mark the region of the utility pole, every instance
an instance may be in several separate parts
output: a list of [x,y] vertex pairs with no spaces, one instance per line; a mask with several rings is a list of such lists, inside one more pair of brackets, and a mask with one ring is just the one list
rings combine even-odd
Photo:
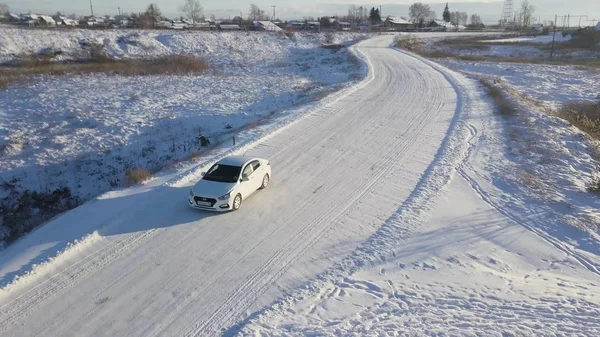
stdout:
[[380,20],[379,24],[379,28],[380,34],[382,33],[383,29],[383,20],[382,11],[382,7],[380,4],[379,13]]
[[93,9],[92,0],[90,0],[90,4],[91,14],[92,18],[94,16]]
[[272,20],[274,20],[276,15],[276,5],[272,5],[271,7],[273,8],[273,15]]
[[550,58],[553,58],[554,48],[555,43],[556,29],[557,19],[557,15],[555,15],[555,18],[553,32],[553,38],[552,42]]
[[119,16],[121,16],[121,10],[119,5],[118,10]]

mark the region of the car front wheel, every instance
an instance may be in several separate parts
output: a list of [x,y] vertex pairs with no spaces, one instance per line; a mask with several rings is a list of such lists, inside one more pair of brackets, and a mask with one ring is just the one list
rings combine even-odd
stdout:
[[235,211],[239,209],[241,205],[242,201],[242,198],[240,194],[237,194],[233,200],[232,211]]

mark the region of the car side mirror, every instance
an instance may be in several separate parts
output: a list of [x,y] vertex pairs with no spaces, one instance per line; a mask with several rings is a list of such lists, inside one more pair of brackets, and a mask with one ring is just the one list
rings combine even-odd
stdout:
[[249,181],[249,178],[247,177],[243,177],[241,180],[241,182],[245,182]]

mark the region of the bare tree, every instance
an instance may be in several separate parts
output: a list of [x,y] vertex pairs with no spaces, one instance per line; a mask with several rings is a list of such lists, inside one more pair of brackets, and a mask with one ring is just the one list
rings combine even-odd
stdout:
[[155,21],[159,21],[161,20],[162,14],[157,4],[150,4],[147,9],[145,13],[147,15],[154,19]]
[[426,19],[430,16],[431,10],[429,6],[422,3],[415,3],[409,7],[409,14],[412,22],[417,23],[420,25],[422,25]]
[[194,23],[201,21],[204,17],[203,10],[203,8],[198,0],[186,0],[185,4],[184,5],[181,10],[187,15],[188,19],[192,19]]
[[150,4],[145,12],[139,17],[140,23],[141,23],[143,28],[151,28],[155,26],[157,22],[159,22],[162,18],[162,14],[160,10],[156,4]]
[[8,14],[9,12],[9,6],[3,3],[0,3],[0,14]]
[[459,17],[459,24],[463,25],[467,25],[468,21],[468,14],[465,12],[460,12]]
[[366,21],[368,19],[369,15],[369,10],[365,7],[360,6],[358,7],[355,5],[350,5],[348,9],[348,20],[355,23],[358,23],[362,21]]
[[459,12],[451,12],[450,15],[450,23],[455,26],[457,26],[459,23]]
[[455,11],[457,12],[451,12],[450,15],[450,21],[454,26],[465,25],[467,24],[468,18],[468,14],[465,12],[461,12]]
[[432,12],[431,10],[427,19],[428,21],[432,20],[436,20],[437,18],[437,14],[436,12],[432,10]]
[[253,20],[255,21],[264,20],[268,19],[267,15],[266,15],[264,10],[260,9],[260,7],[255,4],[251,4],[250,7],[249,13],[249,17],[248,18]]
[[535,12],[536,9],[534,5],[530,5],[528,0],[524,0],[522,3],[520,11],[517,17],[517,23],[518,21],[520,27],[525,29],[530,27],[533,23],[533,16]]
[[477,26],[479,26],[483,24],[482,20],[480,16],[476,14],[472,14],[474,15],[471,15],[471,24]]

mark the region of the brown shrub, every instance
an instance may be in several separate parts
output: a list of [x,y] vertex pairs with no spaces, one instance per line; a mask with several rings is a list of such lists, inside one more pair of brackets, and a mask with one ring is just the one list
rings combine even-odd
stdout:
[[144,168],[133,168],[128,170],[127,170],[125,174],[126,178],[126,182],[127,186],[130,186],[141,183],[151,178],[152,177],[152,173],[148,170]]
[[335,39],[334,35],[330,33],[326,33],[325,35],[324,33],[323,42],[324,44],[329,45],[333,44],[333,43]]
[[397,35],[394,39],[394,44],[396,47],[410,51],[416,51],[418,50],[421,43],[418,39],[411,35],[405,36],[401,35]]
[[599,48],[598,44],[600,43],[600,32],[592,30],[583,31],[575,34],[572,39],[559,45],[559,46],[564,48],[585,49],[590,49],[594,50]]
[[336,52],[344,48],[345,47],[339,44],[324,44],[323,43],[322,48],[330,50],[334,52]]
[[200,152],[196,151],[189,153],[186,158],[186,160],[196,161],[200,159],[202,155]]
[[516,110],[513,107],[511,103],[507,98],[507,97],[500,87],[494,85],[483,79],[480,81],[487,89],[489,94],[493,99],[496,104],[499,113],[504,116],[512,116],[516,114]]
[[597,139],[600,139],[600,101],[592,102],[580,101],[576,101],[565,104],[558,112],[558,116],[568,121],[573,125]]
[[587,189],[591,192],[595,193],[600,194],[600,176],[596,176],[598,177],[593,178],[592,182],[589,188]]
[[21,81],[24,81],[27,76],[40,75],[90,74],[95,73],[105,73],[126,76],[167,74],[180,75],[205,72],[211,68],[203,59],[185,55],[175,55],[147,60],[116,60],[106,57],[98,56],[86,61],[74,63],[57,63],[44,58],[26,57],[21,58],[17,66],[8,66],[0,67],[0,89],[7,88]]

